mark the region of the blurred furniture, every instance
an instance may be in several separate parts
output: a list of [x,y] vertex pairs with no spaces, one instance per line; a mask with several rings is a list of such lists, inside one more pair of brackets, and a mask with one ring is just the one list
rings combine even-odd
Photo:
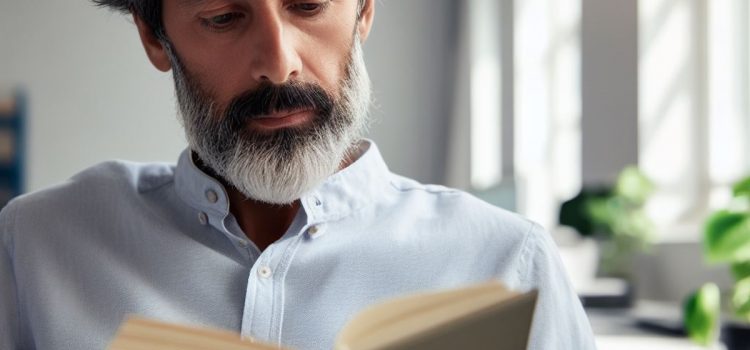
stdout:
[[[681,306],[676,303],[670,303],[640,300],[631,308],[587,308],[586,311],[595,334],[598,350],[638,349],[643,350],[706,350],[706,348],[692,343],[684,334],[682,327]],[[719,344],[709,349],[716,350],[725,349],[724,345]]]
[[24,171],[25,115],[26,110],[25,99],[22,93],[15,91],[11,93],[0,94],[0,207],[2,207],[14,197],[21,194],[23,190]]

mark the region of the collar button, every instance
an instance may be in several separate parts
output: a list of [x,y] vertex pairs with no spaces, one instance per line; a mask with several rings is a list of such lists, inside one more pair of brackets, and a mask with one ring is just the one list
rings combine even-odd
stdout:
[[205,225],[204,226],[208,224],[208,217],[206,213],[204,212],[200,212],[198,215],[198,219],[201,225]]
[[318,237],[323,234],[324,230],[323,224],[318,224],[318,225],[311,226],[311,227],[307,229],[308,238],[309,237],[313,239]]
[[213,204],[218,202],[218,194],[213,190],[208,190],[206,193],[206,198],[209,202]]

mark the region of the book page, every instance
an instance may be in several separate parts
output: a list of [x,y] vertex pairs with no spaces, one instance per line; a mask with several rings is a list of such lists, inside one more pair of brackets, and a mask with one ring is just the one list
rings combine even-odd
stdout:
[[109,346],[108,350],[215,350],[219,349],[226,350],[283,350],[282,348],[241,338],[239,334],[229,331],[183,326],[135,317],[129,317],[118,331],[114,340]]
[[[371,307],[362,312],[344,328],[337,342],[337,349],[380,349],[387,344],[391,345],[441,329],[472,321],[481,318],[483,313],[490,313],[495,319],[498,314],[509,313],[510,319],[524,320],[528,315],[529,321],[518,321],[526,328],[525,333],[517,334],[525,344],[536,298],[536,292],[521,294],[507,290],[498,282],[490,282],[472,287],[435,293],[421,294],[393,300]],[[494,334],[501,325],[497,319],[491,326],[496,328]],[[519,309],[512,309],[520,305]]]

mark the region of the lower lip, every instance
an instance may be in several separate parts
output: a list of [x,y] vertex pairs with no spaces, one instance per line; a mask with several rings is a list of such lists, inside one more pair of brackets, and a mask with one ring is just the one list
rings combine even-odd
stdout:
[[253,119],[252,123],[265,129],[274,129],[298,126],[306,123],[312,119],[313,115],[313,111],[305,110],[282,116],[276,116]]

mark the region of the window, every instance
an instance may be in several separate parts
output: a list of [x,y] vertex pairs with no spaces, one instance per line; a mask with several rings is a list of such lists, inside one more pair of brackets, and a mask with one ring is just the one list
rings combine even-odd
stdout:
[[[642,170],[655,182],[657,190],[646,209],[666,235],[682,235],[684,231],[673,228],[687,225],[696,236],[708,211],[726,204],[731,183],[750,173],[750,3],[746,0],[643,0],[638,3],[637,22],[627,23],[633,34],[638,31],[638,56],[633,56],[633,65],[638,67],[638,108],[632,112],[633,123],[638,123],[638,133],[624,136],[631,139],[634,151],[624,159],[612,162],[599,178],[614,177],[625,166],[637,161]],[[501,0],[501,11],[511,9],[513,40],[503,38],[499,48],[491,45],[473,53],[471,82],[486,81],[486,76],[497,76],[498,64],[502,71],[500,88],[496,85],[472,86],[472,106],[485,106],[472,109],[472,187],[481,189],[494,184],[502,173],[508,176],[507,149],[512,148],[510,155],[517,211],[548,227],[555,227],[559,203],[578,193],[586,174],[582,173],[582,156],[582,132],[598,132],[581,124],[590,122],[581,119],[581,44],[582,0]],[[496,34],[497,28],[487,30],[488,13],[496,13],[486,7],[478,12],[476,6],[471,18],[478,21],[475,30]],[[508,94],[511,89],[511,106],[487,104],[495,96]],[[604,20],[587,18],[588,32],[608,23]],[[609,16],[617,15],[618,4],[614,2],[603,7]],[[499,40],[478,35],[471,46]],[[509,127],[513,129],[511,144],[504,139]],[[605,147],[601,151],[605,161],[612,152]],[[499,53],[513,52],[511,62]],[[476,0],[484,6],[493,6],[490,1]],[[505,75],[507,63],[512,66],[511,75]],[[493,152],[485,151],[489,144]],[[599,14],[589,11],[588,16]]]
[[560,202],[575,195],[581,187],[580,80],[580,0],[526,0],[515,2],[515,116],[515,170],[518,189],[518,211],[547,227],[556,225],[558,206]]
[[746,0],[689,1],[684,0],[645,0],[640,2],[640,74],[639,78],[640,118],[640,166],[657,183],[657,192],[648,207],[649,213],[664,228],[685,225],[694,226],[701,224],[710,208],[724,205],[729,197],[729,185],[750,170],[748,150],[750,133],[749,121],[748,60],[748,4]]

